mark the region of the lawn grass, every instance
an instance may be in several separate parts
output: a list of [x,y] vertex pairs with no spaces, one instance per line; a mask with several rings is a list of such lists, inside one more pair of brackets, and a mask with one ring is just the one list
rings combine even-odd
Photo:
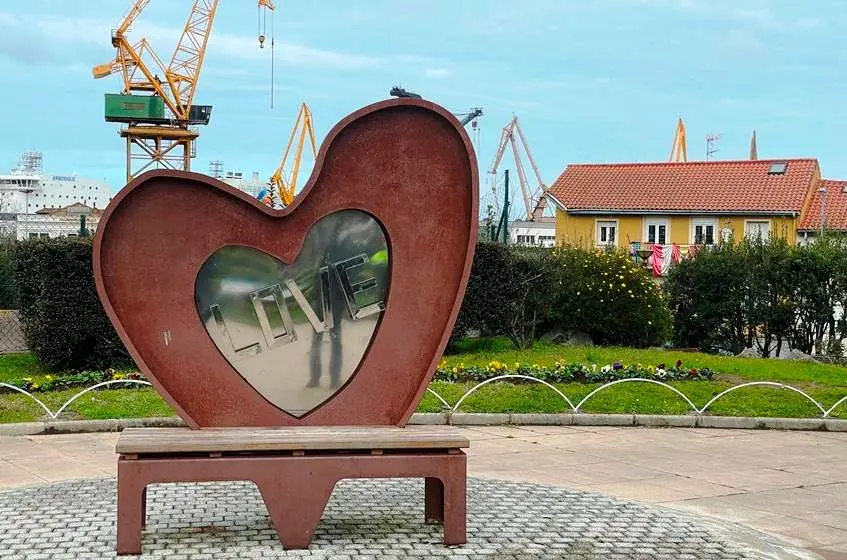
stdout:
[[[714,381],[680,381],[669,383],[701,408],[716,395],[733,386],[750,381],[777,381],[801,388],[828,408],[847,395],[847,367],[803,362],[732,358],[676,351],[601,347],[569,347],[540,343],[528,351],[514,351],[506,340],[499,339],[461,341],[458,353],[446,357],[448,364],[483,365],[494,359],[511,364],[515,362],[545,365],[560,361],[602,365],[619,361],[655,365],[662,362],[671,364],[680,358],[687,367],[708,367],[720,373]],[[544,385],[529,383],[494,383],[483,386],[463,401],[459,412],[524,413],[550,413],[567,412],[571,409],[557,393]],[[167,416],[174,414],[168,405],[150,388],[100,390],[88,393],[76,400],[62,415],[61,419],[98,419]],[[688,414],[692,409],[681,397],[667,388],[652,384],[630,382],[612,386],[598,393],[582,407],[581,411],[591,413]],[[756,387],[739,389],[725,396],[705,412],[716,415],[780,417],[820,417],[820,410],[802,396],[787,389]],[[20,394],[0,394],[0,423],[32,421],[46,418],[44,412],[35,402]],[[0,355],[0,381],[46,374],[34,357],[28,354]],[[468,391],[474,387],[475,383],[449,383],[436,381],[430,386],[452,406]],[[557,384],[555,386],[576,405],[599,384]],[[36,394],[54,412],[80,390],[70,389],[64,391]],[[436,397],[427,392],[418,408],[418,412],[439,412],[445,407]],[[831,416],[847,419],[847,403],[843,403]]]
[[25,377],[44,375],[49,373],[32,353],[14,353],[0,355],[0,382],[7,382],[13,379],[19,379]]

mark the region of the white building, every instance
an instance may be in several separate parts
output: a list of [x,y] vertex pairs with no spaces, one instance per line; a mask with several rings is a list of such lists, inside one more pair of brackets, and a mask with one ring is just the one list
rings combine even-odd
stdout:
[[53,238],[79,235],[83,224],[89,235],[93,235],[104,211],[92,208],[78,202],[63,208],[48,208],[42,209],[32,214],[0,215],[0,217],[12,216],[14,220],[11,224],[4,220],[0,222],[0,229],[9,234],[13,234],[20,241],[33,238]]
[[8,174],[0,174],[0,212],[15,214],[31,214],[43,209],[55,209],[67,207],[75,203],[79,203],[94,209],[104,209],[113,196],[113,191],[105,181],[80,177],[75,174],[54,174],[44,172],[42,168],[43,156],[40,152],[26,152],[22,157],[18,165]]
[[243,172],[234,172],[230,171],[217,173],[213,171],[212,176],[231,186],[236,188],[256,198],[262,189],[268,188],[268,181],[261,181],[259,172],[253,172],[249,180],[245,178]]
[[555,218],[545,216],[539,221],[518,220],[512,221],[509,227],[510,241],[512,245],[553,247],[556,245]]

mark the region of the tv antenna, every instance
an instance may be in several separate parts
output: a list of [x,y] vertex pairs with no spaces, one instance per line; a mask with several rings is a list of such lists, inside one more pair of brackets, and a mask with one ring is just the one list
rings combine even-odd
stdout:
[[711,156],[716,153],[719,149],[715,146],[720,139],[720,135],[711,133],[706,136],[706,161],[709,161],[713,158]]

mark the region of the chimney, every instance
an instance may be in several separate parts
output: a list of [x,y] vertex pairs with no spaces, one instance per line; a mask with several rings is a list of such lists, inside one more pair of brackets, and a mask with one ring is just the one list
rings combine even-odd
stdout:
[[754,129],[751,140],[750,151],[750,160],[758,160],[757,153],[757,141],[756,132]]

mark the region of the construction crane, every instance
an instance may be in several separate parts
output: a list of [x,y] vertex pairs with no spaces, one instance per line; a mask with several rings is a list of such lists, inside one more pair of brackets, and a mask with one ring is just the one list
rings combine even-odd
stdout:
[[463,126],[465,126],[483,115],[483,109],[476,107],[478,108],[471,108],[468,113],[462,113],[456,114],[457,117],[461,117],[460,121]]
[[671,162],[688,162],[687,151],[686,129],[681,116],[678,121],[673,143],[671,154],[669,160]]
[[[308,138],[313,157],[317,154],[312,114],[307,104],[303,102],[300,107],[295,123],[291,131],[288,143],[283,153],[280,164],[270,179],[271,191],[275,189],[279,196],[279,199],[284,206],[290,205],[296,193],[303,152]],[[290,172],[286,171],[290,155],[293,159]]]
[[[120,73],[123,83],[121,94],[107,94],[105,116],[107,122],[118,122],[128,124],[120,133],[126,140],[127,180],[151,167],[189,170],[199,132],[194,125],[208,125],[212,109],[211,105],[195,105],[194,101],[211,30],[220,0],[195,0],[177,46],[167,67],[144,37],[133,44],[128,37],[129,32],[151,0],[135,0],[129,11],[112,35],[112,46],[118,50],[113,61],[93,67],[93,75],[96,80]],[[272,0],[257,0],[260,16],[260,47],[264,40],[261,27],[261,12],[275,9]]]
[[[527,219],[531,221],[540,221],[547,206],[547,201],[545,195],[547,188],[542,178],[537,165],[532,155],[527,141],[521,129],[517,115],[502,130],[500,143],[496,155],[488,173],[496,178],[499,165],[505,153],[507,146],[511,146],[514,157],[516,170],[524,201]],[[534,188],[530,188],[518,143],[519,142],[533,170],[537,183]]]

